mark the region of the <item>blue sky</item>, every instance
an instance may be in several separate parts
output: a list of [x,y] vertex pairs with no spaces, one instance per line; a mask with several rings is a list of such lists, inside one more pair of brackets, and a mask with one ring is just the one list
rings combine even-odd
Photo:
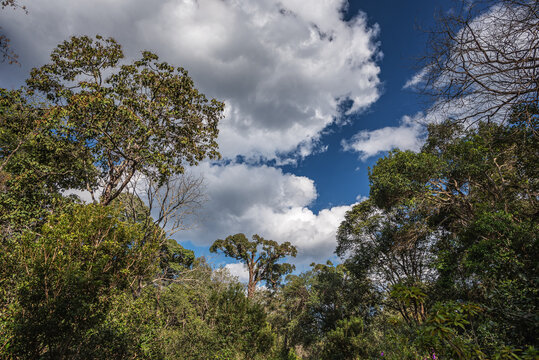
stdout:
[[[72,35],[97,34],[114,37],[123,47],[128,59],[136,58],[141,50],[152,50],[168,63],[186,67],[199,89],[208,95],[226,101],[227,112],[220,128],[220,147],[225,161],[218,163],[206,162],[190,170],[194,175],[204,177],[208,199],[196,227],[178,233],[174,236],[182,245],[195,250],[197,255],[206,255],[214,265],[230,263],[228,259],[208,253],[207,249],[214,240],[237,232],[254,233],[279,241],[291,241],[299,250],[295,263],[304,270],[310,262],[321,262],[334,257],[335,232],[346,211],[355,203],[368,195],[368,168],[393,147],[418,150],[423,133],[417,122],[425,108],[424,100],[404,85],[419,71],[417,58],[425,53],[427,35],[416,27],[432,27],[436,11],[448,11],[452,2],[439,0],[390,1],[386,0],[280,0],[174,0],[151,2],[140,0],[92,1],[51,0],[26,4],[29,12],[5,10],[1,13],[2,26],[20,56],[21,66],[0,65],[0,80],[3,87],[18,87],[23,81],[31,68],[46,63],[50,52],[55,45]],[[343,114],[337,99],[347,99],[354,112]],[[240,265],[227,265],[232,272],[242,276]]]
[[447,11],[449,2],[432,0],[396,1],[350,1],[349,14],[356,14],[359,10],[366,13],[370,23],[376,23],[381,27],[378,39],[383,56],[379,64],[381,69],[382,93],[379,99],[363,113],[353,116],[350,124],[345,126],[331,126],[329,134],[323,137],[322,142],[328,145],[328,150],[324,153],[311,156],[300,162],[297,167],[290,166],[285,169],[290,172],[316,179],[319,195],[312,207],[316,211],[334,205],[349,204],[357,196],[368,196],[369,191],[368,180],[368,170],[383,153],[361,160],[357,153],[343,151],[340,141],[362,130],[374,130],[386,127],[397,126],[404,115],[410,116],[425,110],[425,99],[410,89],[403,89],[404,84],[418,71],[418,59],[425,53],[427,38],[426,32],[420,30],[419,26],[427,29],[434,24],[434,16],[439,10]]

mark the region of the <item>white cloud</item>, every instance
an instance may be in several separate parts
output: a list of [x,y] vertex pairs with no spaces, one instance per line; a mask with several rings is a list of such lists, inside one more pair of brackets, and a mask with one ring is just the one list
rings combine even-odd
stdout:
[[[230,160],[241,154],[249,159],[276,159],[277,164],[293,163],[295,158],[308,156],[328,149],[318,140],[324,128],[339,119],[339,101],[349,99],[352,105],[348,113],[362,111],[378,99],[380,81],[377,61],[382,56],[376,39],[379,31],[378,25],[368,26],[366,15],[361,13],[348,22],[342,20],[342,11],[347,5],[347,0],[167,0],[152,2],[140,0],[90,1],[51,0],[28,4],[29,15],[19,12],[2,12],[2,27],[10,37],[14,48],[20,55],[21,67],[0,67],[0,76],[3,86],[17,86],[26,78],[31,67],[46,64],[50,52],[57,44],[73,35],[95,35],[112,36],[122,45],[128,59],[138,57],[140,50],[152,50],[165,61],[186,68],[200,90],[206,94],[226,102],[226,115],[220,126],[219,144],[221,153]],[[332,256],[336,244],[335,233],[349,206],[337,206],[314,213],[308,207],[317,197],[314,181],[306,177],[287,174],[276,168],[243,164],[213,165],[206,163],[194,169],[205,177],[209,200],[203,210],[202,223],[195,229],[175,234],[179,240],[192,240],[194,244],[205,246],[216,240],[241,231],[250,236],[255,233],[280,242],[289,241],[298,247],[298,264],[324,260]]]
[[84,203],[91,203],[93,200],[90,192],[85,190],[71,189],[67,189],[69,190],[64,191],[62,195],[65,196],[75,195],[76,196]]
[[[232,276],[236,277],[239,282],[246,284],[248,283],[249,277],[248,271],[246,266],[242,263],[231,263],[224,266],[224,267]],[[264,282],[260,282],[256,285],[256,289],[261,290],[268,290]]]
[[350,112],[363,110],[379,98],[379,68],[376,61],[381,55],[376,41],[378,26],[368,26],[365,14],[361,13],[347,23],[342,18],[342,9],[347,6],[347,0],[257,0],[170,0],[155,2],[139,0],[121,0],[112,2],[103,0],[85,1],[52,0],[28,4],[29,14],[5,12],[2,27],[10,34],[14,48],[19,52],[24,71],[12,67],[0,69],[0,76],[13,84],[14,78],[23,79],[27,74],[27,65],[36,66],[46,62],[51,49],[58,43],[75,34],[114,36],[130,57],[137,56],[137,51],[147,49],[154,51],[170,63],[186,67],[202,92],[227,102],[226,116],[220,127],[220,150],[224,156],[232,158],[239,154],[249,157],[264,157],[269,159],[291,152],[301,152],[302,157],[310,154],[322,130],[338,117],[338,99],[351,99],[353,103]]
[[418,72],[413,75],[410,79],[406,81],[405,86],[404,84],[403,89],[415,88],[418,85],[424,82],[427,76],[431,70],[431,68],[427,66],[422,69]]
[[278,169],[265,166],[256,167],[243,164],[233,164],[226,166],[211,165],[206,162],[195,170],[203,173],[206,181],[209,200],[202,211],[201,223],[198,228],[177,234],[178,241],[189,240],[200,246],[208,246],[217,239],[241,232],[249,237],[256,233],[265,238],[280,242],[289,241],[298,248],[298,256],[293,262],[297,264],[307,264],[313,261],[322,262],[332,256],[336,245],[336,232],[346,213],[352,206],[345,205],[322,210],[317,214],[306,207],[315,200],[317,195],[313,180],[306,177],[287,174]]
[[419,120],[421,116],[420,114],[415,117],[404,116],[401,121],[399,126],[395,127],[386,127],[370,131],[367,130],[361,131],[353,136],[350,140],[343,140],[341,144],[346,151],[354,151],[359,153],[360,157],[363,161],[368,158],[390,150],[396,148],[403,150],[407,150],[418,151],[423,143],[425,133],[425,129]]
[[248,271],[244,263],[231,263],[225,265],[225,269],[227,269],[231,275],[237,277],[239,281],[244,283],[248,282],[249,276]]
[[369,197],[367,196],[361,195],[361,194],[356,197],[356,202],[359,203],[360,203],[369,199]]
[[[322,262],[333,256],[336,245],[336,232],[340,224],[344,219],[345,212],[350,210],[352,206],[344,205],[321,210],[317,215],[305,207],[294,207],[283,213],[275,212],[270,209],[265,209],[261,212],[263,219],[258,225],[267,236],[280,242],[285,241],[289,241],[298,248],[298,263]],[[256,221],[258,219],[247,219],[252,220]]]

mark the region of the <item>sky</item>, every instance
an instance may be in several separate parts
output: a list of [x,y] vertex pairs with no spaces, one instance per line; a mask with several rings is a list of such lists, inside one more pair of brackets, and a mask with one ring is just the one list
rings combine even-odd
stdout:
[[246,275],[242,266],[222,256],[209,253],[208,248],[214,240],[236,233],[255,234],[280,242],[289,241],[298,248],[297,258],[288,260],[304,271],[313,262],[335,261],[336,231],[346,212],[369,195],[368,168],[393,148],[418,151],[426,134],[419,121],[425,110],[425,100],[412,89],[419,70],[417,59],[425,54],[427,35],[423,30],[433,26],[437,11],[450,11],[451,2],[446,0],[308,0],[174,0],[152,1],[137,0],[95,1],[48,0],[22,2],[29,11],[6,9],[0,12],[1,29],[11,40],[12,47],[19,54],[20,66],[0,63],[0,86],[13,89],[23,84],[31,68],[47,63],[50,52],[59,43],[73,35],[100,35],[115,38],[122,46],[128,60],[137,58],[142,50],[154,51],[163,61],[186,68],[198,88],[208,96],[226,102],[225,118],[221,121],[218,141],[223,160],[219,162],[204,162],[188,171],[204,178],[207,201],[200,211],[199,222],[190,229],[176,233],[174,237],[180,244],[206,257],[215,266],[225,266],[244,281]]

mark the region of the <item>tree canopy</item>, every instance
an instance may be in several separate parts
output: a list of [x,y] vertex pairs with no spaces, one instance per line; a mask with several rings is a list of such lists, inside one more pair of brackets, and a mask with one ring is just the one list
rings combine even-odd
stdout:
[[[436,354],[469,359],[474,352],[478,358],[486,358],[500,350],[500,343],[521,350],[536,344],[533,335],[537,330],[535,297],[538,289],[536,280],[538,248],[536,215],[539,207],[536,163],[538,163],[537,108],[530,107],[524,112],[516,111],[506,125],[483,123],[470,129],[452,121],[429,126],[429,137],[420,153],[396,150],[378,161],[370,172],[371,190],[370,199],[355,206],[346,216],[339,229],[337,253],[346,258],[345,265],[359,276],[363,275],[379,284],[377,290],[383,292],[387,308],[396,310],[407,323],[424,332],[418,339],[437,345]],[[452,311],[462,315],[453,321],[464,330],[459,332],[449,324]],[[534,114],[528,118],[521,114]]]
[[[32,70],[26,86],[16,90],[0,89],[0,359],[222,359],[255,360],[383,359],[394,360],[438,359],[537,359],[539,255],[539,164],[537,77],[537,1],[487,0],[470,3],[463,13],[447,13],[440,21],[440,32],[434,34],[425,75],[427,89],[435,96],[433,112],[461,105],[463,111],[428,126],[428,136],[419,152],[392,150],[369,169],[370,197],[350,207],[338,229],[336,253],[341,263],[312,264],[304,273],[293,273],[295,266],[282,260],[298,253],[290,242],[279,243],[254,234],[251,240],[240,233],[216,240],[209,249],[244,263],[249,275],[247,288],[225,269],[215,268],[173,239],[173,234],[188,227],[205,198],[202,178],[190,176],[185,168],[219,156],[216,139],[224,104],[209,99],[196,88],[185,69],[160,62],[155,53],[143,52],[140,59],[126,63],[120,45],[111,38],[79,36],[65,41],[52,52],[50,63]],[[84,202],[78,195],[87,191],[93,200]],[[0,6],[17,6],[17,1],[5,0]]]
[[155,54],[145,51],[140,59],[130,64],[119,64],[124,56],[120,45],[112,38],[105,39],[97,35],[95,39],[83,36],[73,37],[58,46],[51,54],[51,63],[33,70],[27,82],[29,90],[46,96],[48,104],[43,120],[55,123],[55,132],[71,141],[84,149],[83,158],[94,167],[93,172],[86,172],[86,189],[93,193],[101,187],[100,202],[106,205],[122,192],[137,172],[162,185],[170,176],[184,172],[185,165],[195,165],[206,157],[218,158],[216,138],[218,133],[217,125],[222,116],[224,104],[214,99],[209,100],[195,88],[193,82],[185,69],[160,62]]

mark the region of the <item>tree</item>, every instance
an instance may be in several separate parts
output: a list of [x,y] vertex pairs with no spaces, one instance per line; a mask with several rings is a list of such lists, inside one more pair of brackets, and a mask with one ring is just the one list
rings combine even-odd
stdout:
[[[419,153],[395,150],[379,160],[369,173],[371,188],[369,199],[355,206],[346,215],[339,229],[337,253],[345,259],[344,265],[356,276],[365,276],[372,280],[373,289],[382,295],[377,314],[365,323],[369,337],[378,344],[370,348],[386,352],[386,357],[391,359],[422,358],[427,354],[443,358],[535,358],[537,341],[533,336],[537,331],[536,303],[538,270],[535,258],[539,257],[537,216],[539,187],[538,177],[537,106],[524,105],[526,110],[517,108],[505,123],[479,122],[474,128],[450,121],[431,125],[426,143]],[[338,331],[331,334],[330,340],[343,340]]]
[[471,343],[488,356],[498,353],[506,346],[522,350],[537,343],[529,334],[537,332],[537,322],[532,315],[537,311],[534,301],[537,291],[537,234],[538,184],[537,161],[537,107],[527,106],[527,110],[516,109],[506,124],[480,123],[472,129],[451,121],[429,126],[429,137],[420,153],[394,151],[380,160],[370,172],[371,191],[369,200],[358,205],[347,214],[339,230],[339,254],[349,256],[346,264],[361,265],[356,271],[378,269],[371,277],[382,287],[389,282],[385,295],[387,305],[393,304],[407,323],[419,329],[436,323],[436,307],[443,307],[453,301],[463,307],[477,307],[482,310],[480,318],[450,331],[458,338],[449,340],[437,353],[455,357],[462,347],[454,345],[457,340],[465,344]]
[[[395,202],[395,197],[384,191],[383,184],[379,186],[371,188],[371,198],[356,205],[345,214],[345,219],[340,225],[337,236],[338,245],[336,251],[338,255],[346,259],[345,263],[351,272],[357,276],[370,279],[379,292],[384,292],[386,297],[386,306],[399,312],[408,323],[419,323],[425,320],[426,314],[423,302],[415,295],[422,294],[421,288],[426,286],[436,277],[432,267],[433,259],[432,250],[434,232],[427,222],[420,206],[412,200],[405,204]],[[393,153],[378,163],[371,173],[371,179],[378,174],[384,160],[393,163],[394,155],[408,158],[417,154],[405,153]],[[398,170],[413,177],[412,165]],[[412,186],[399,188],[404,194],[413,186],[422,186],[413,182]],[[397,175],[392,178],[391,185],[399,186],[399,179]],[[374,203],[374,199],[383,199],[380,209]],[[382,210],[387,204],[391,204],[388,210]],[[372,196],[375,192],[379,198]]]
[[195,87],[186,70],[158,61],[157,55],[146,51],[142,53],[142,58],[130,64],[119,65],[124,56],[120,46],[113,38],[105,39],[98,35],[95,40],[86,36],[74,37],[58,46],[51,54],[52,62],[32,71],[27,83],[29,88],[46,96],[50,104],[44,115],[44,121],[53,121],[57,123],[56,131],[85,149],[85,158],[97,169],[97,176],[89,170],[86,176],[86,188],[93,196],[97,189],[102,189],[99,201],[106,206],[122,192],[137,173],[162,186],[171,175],[183,173],[185,165],[195,165],[206,157],[213,158],[219,157],[215,140],[218,133],[217,126],[223,112],[223,103],[213,99],[209,101]]
[[262,359],[271,349],[273,342],[273,335],[266,321],[266,315],[262,306],[247,299],[242,286],[225,271],[212,269],[203,258],[197,258],[194,263],[188,277],[184,277],[164,288],[146,287],[140,297],[136,299],[125,295],[117,300],[109,324],[127,330],[126,339],[136,344],[130,354],[117,358],[180,359]]
[[[183,194],[184,191],[196,191],[192,189],[187,190],[182,187],[178,187],[171,190],[172,185],[168,181],[166,186],[167,191],[174,192],[171,199],[167,199],[168,193],[160,203],[152,197],[148,202],[148,206],[136,193],[137,184],[136,182],[128,187],[134,192],[125,192],[119,195],[110,205],[117,209],[120,220],[135,223],[140,225],[144,231],[144,236],[160,243],[159,260],[159,271],[152,280],[153,283],[159,283],[173,280],[182,274],[182,272],[188,269],[192,266],[195,259],[194,252],[184,248],[174,240],[167,237],[170,232],[165,230],[166,225],[169,217],[177,216],[181,219],[181,215],[175,213],[176,209],[181,210],[184,203],[175,197],[181,196],[189,198],[189,194]],[[159,212],[156,220],[152,216],[152,207],[158,204]],[[154,194],[157,190],[150,185],[145,188],[147,194]],[[174,205],[174,209],[169,209],[166,205],[170,200]],[[147,284],[139,283],[139,287],[136,292],[138,293]],[[176,230],[173,226],[172,231]],[[197,194],[200,189],[197,188]]]
[[[155,54],[145,52],[140,60],[128,65],[120,65],[121,48],[115,41],[97,36],[96,40],[85,37],[73,37],[53,51],[51,64],[33,70],[27,87],[11,91],[0,89],[0,358],[126,358],[124,351],[129,342],[121,325],[123,313],[114,315],[108,310],[118,297],[130,297],[134,303],[141,297],[143,289],[154,289],[155,277],[166,278],[165,285],[194,263],[194,254],[167,238],[167,232],[185,228],[186,216],[191,217],[204,198],[201,179],[184,174],[184,167],[219,155],[216,149],[217,124],[222,115],[223,103],[208,101],[194,86],[186,71],[157,61]],[[64,194],[66,190],[90,190],[95,204],[81,205],[77,196]]]
[[197,220],[198,212],[207,198],[204,191],[204,180],[202,176],[194,176],[188,172],[170,177],[167,181],[162,184],[142,176],[139,174],[133,177],[121,196],[128,192],[132,196],[124,197],[125,201],[123,203],[131,217],[135,217],[140,216],[140,209],[143,205],[146,219],[161,227],[166,230],[168,235],[171,236],[178,231],[185,230],[194,225]]
[[[334,344],[333,350],[329,344],[337,339],[330,334],[335,331],[344,323],[360,321],[362,324],[370,322],[370,318],[377,312],[376,304],[380,297],[372,290],[372,284],[363,277],[358,277],[343,264],[334,265],[329,261],[325,264],[311,264],[312,269],[299,275],[288,275],[285,284],[274,294],[266,298],[266,310],[269,314],[269,320],[278,335],[278,347],[281,354],[286,355],[290,353],[297,354],[303,359],[330,359],[340,357],[334,350],[342,344]],[[349,338],[351,345],[357,341]],[[336,353],[332,356],[328,355],[328,352]]]
[[16,249],[20,252],[18,258],[25,273],[17,285],[17,304],[9,309],[13,312],[7,327],[12,329],[12,338],[7,349],[16,358],[64,359],[85,358],[81,354],[88,353],[86,358],[94,356],[90,344],[95,334],[94,329],[99,328],[107,315],[109,307],[116,293],[137,288],[140,277],[148,279],[155,273],[160,242],[158,233],[154,238],[147,237],[142,225],[119,220],[117,209],[92,204],[75,206],[69,211],[50,217],[39,233],[29,231],[23,234],[21,246]]
[[[517,106],[537,104],[539,91],[538,75],[539,71],[539,6],[537,1],[519,0],[485,0],[472,2],[462,0],[460,10],[443,13],[437,23],[438,27],[432,31],[427,55],[423,59],[424,69],[419,73],[423,83],[422,92],[432,97],[433,105],[430,111],[439,115],[439,120],[450,118],[456,121],[465,122],[484,120],[491,121],[507,121]],[[524,106],[519,109],[524,112],[528,107]]]
[[225,240],[219,239],[214,242],[209,250],[214,253],[220,250],[227,256],[243,262],[246,266],[249,274],[248,287],[248,298],[253,298],[257,284],[261,281],[266,281],[270,288],[274,289],[279,285],[281,277],[292,272],[296,266],[286,263],[276,263],[281,259],[289,255],[295,257],[297,253],[297,249],[288,242],[280,244],[272,240],[267,240],[255,234],[252,238],[254,241],[249,241],[244,234],[240,233],[229,236]]
[[375,310],[375,302],[378,298],[376,292],[372,291],[372,284],[370,280],[365,278],[362,274],[355,271],[347,264],[342,264],[334,265],[329,261],[325,264],[310,264],[313,266],[314,280],[311,287],[315,301],[311,302],[310,306],[312,314],[316,320],[317,327],[320,335],[324,336],[330,331],[335,329],[338,322],[347,318],[356,317],[361,318],[366,320]]
[[298,345],[302,346],[303,350],[317,340],[319,335],[316,320],[313,315],[310,304],[316,295],[311,291],[314,278],[314,273],[311,271],[296,275],[290,274],[286,276],[286,282],[276,293],[264,298],[266,310],[268,314],[268,319],[278,337],[277,340],[280,353],[286,356]]
[[[10,39],[4,34],[0,33],[0,53],[2,58],[2,62],[7,60],[11,64],[18,64],[18,56],[10,47]],[[10,8],[10,7],[15,9],[20,8],[27,13],[27,8],[23,4],[22,6],[15,0],[2,0],[0,3],[0,9],[5,9],[6,7]]]
[[357,317],[351,317],[351,318],[340,320],[336,323],[336,328],[328,332],[324,341],[323,358],[329,360],[352,359],[366,358],[367,356],[368,340],[365,333],[365,327],[362,319]]
[[85,188],[85,175],[91,173],[93,167],[85,157],[85,150],[57,131],[57,122],[43,120],[47,112],[44,104],[37,101],[22,89],[10,91],[0,88],[0,190],[0,221],[2,235],[11,237],[23,228],[32,228],[43,223],[48,214],[68,199],[61,195],[62,191],[71,188]]

